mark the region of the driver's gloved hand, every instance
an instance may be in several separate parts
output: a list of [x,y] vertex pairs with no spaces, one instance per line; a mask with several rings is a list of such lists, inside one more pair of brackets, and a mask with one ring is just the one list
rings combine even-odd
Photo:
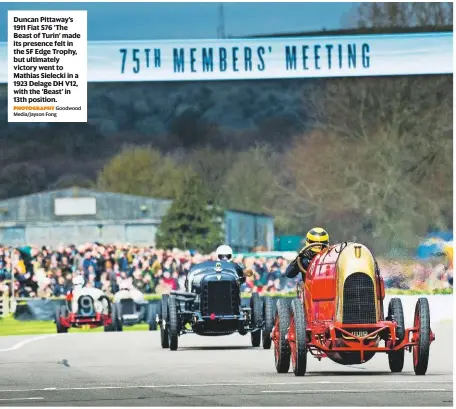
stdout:
[[311,250],[307,250],[299,254],[299,257],[302,259],[307,259],[309,260],[313,258],[313,252]]

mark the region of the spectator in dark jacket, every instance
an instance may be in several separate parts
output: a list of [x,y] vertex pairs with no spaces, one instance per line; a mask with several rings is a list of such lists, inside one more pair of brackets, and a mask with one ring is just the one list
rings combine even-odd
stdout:
[[53,295],[57,297],[63,296],[65,295],[67,291],[67,287],[65,284],[65,280],[63,277],[59,277],[54,287]]

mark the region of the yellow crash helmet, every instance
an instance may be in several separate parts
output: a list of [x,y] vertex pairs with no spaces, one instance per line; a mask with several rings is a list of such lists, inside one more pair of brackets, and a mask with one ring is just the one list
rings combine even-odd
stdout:
[[[325,229],[318,227],[314,227],[307,233],[306,238],[305,246],[307,246],[314,243],[319,243],[328,245],[329,243],[329,235]],[[310,250],[316,253],[319,253],[324,248],[322,247],[315,246],[310,249]]]

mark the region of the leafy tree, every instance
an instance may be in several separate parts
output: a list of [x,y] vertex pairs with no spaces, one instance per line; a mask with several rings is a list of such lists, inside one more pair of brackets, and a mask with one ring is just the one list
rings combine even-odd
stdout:
[[269,212],[274,208],[274,204],[278,198],[277,189],[274,183],[276,179],[275,171],[277,167],[277,159],[266,145],[261,146],[259,145],[239,154],[226,175],[223,187],[223,202],[229,209],[257,212]]
[[408,27],[438,26],[453,25],[453,2],[374,2],[372,3],[362,3],[355,7],[349,17],[350,22],[354,22],[356,26],[364,28],[371,27],[375,28],[386,27],[399,27],[403,28]]
[[212,252],[223,240],[221,221],[222,211],[217,205],[208,201],[208,194],[201,180],[197,175],[191,173],[187,175],[184,188],[173,202],[167,213],[163,219],[157,233],[157,246],[161,248],[169,248],[194,249],[204,252]]
[[147,146],[126,148],[108,162],[98,176],[98,187],[102,190],[121,193],[162,198],[176,198],[183,186],[186,169],[176,163],[171,159],[162,155],[159,151]]
[[38,192],[44,190],[46,187],[46,172],[44,168],[40,166],[23,162],[3,166],[0,170],[0,198],[16,197]]
[[324,84],[320,90],[316,90],[311,101],[314,105],[314,133],[298,138],[284,163],[288,179],[295,182],[285,186],[284,195],[288,196],[288,211],[292,214],[308,215],[312,220],[329,222],[333,213],[334,228],[341,229],[341,238],[346,239],[365,237],[375,242],[376,250],[387,251],[394,249],[413,249],[421,237],[426,234],[431,224],[443,228],[451,228],[452,188],[451,157],[452,153],[452,76],[434,76],[430,77],[413,77],[331,80]]
[[190,167],[198,174],[206,188],[211,199],[216,200],[220,200],[223,193],[223,186],[227,174],[231,168],[236,158],[236,153],[228,149],[217,150],[207,147],[204,148],[196,149],[192,151],[187,155],[186,160]]
[[87,188],[90,189],[94,187],[94,182],[88,179],[83,175],[76,173],[72,174],[65,174],[59,177],[56,181],[52,183],[48,186],[50,190],[59,189],[63,189],[73,187]]

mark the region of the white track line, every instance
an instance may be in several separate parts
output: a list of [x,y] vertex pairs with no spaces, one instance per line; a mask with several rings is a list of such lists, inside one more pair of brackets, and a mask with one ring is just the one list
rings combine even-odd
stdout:
[[0,401],[13,401],[30,400],[44,400],[44,397],[24,397],[22,398],[1,398]]
[[300,391],[296,390],[264,391],[260,391],[263,393],[269,393],[280,394],[284,393],[289,394],[300,394],[323,393],[352,393],[361,394],[381,392],[389,392],[387,393],[396,392],[452,392],[448,389],[435,388],[437,389],[371,389],[367,391],[365,390],[357,390],[339,389],[327,390],[323,389],[315,390],[304,390]]
[[11,347],[2,349],[0,349],[0,352],[6,352],[20,349],[21,348],[27,344],[36,341],[56,336],[59,334],[48,334],[50,335],[45,335],[37,337],[27,339],[16,344]]
[[[336,384],[352,385],[365,384],[372,384],[372,381],[351,381],[347,382],[339,381],[318,381],[308,382],[292,383],[288,382],[266,383],[207,383],[203,384],[159,385],[135,385],[113,386],[93,386],[71,387],[53,387],[30,389],[18,389],[0,390],[0,393],[23,392],[36,392],[43,391],[50,392],[54,391],[105,390],[112,389],[116,390],[129,389],[159,389],[182,388],[193,388],[216,387],[254,387],[258,386],[262,387],[267,386],[294,386],[313,385]],[[390,384],[403,383],[424,384],[437,383],[441,384],[448,383],[452,384],[453,380],[444,380],[440,381],[434,380],[415,380],[400,380],[400,377],[395,377],[395,380],[383,381],[377,381],[377,383]]]

